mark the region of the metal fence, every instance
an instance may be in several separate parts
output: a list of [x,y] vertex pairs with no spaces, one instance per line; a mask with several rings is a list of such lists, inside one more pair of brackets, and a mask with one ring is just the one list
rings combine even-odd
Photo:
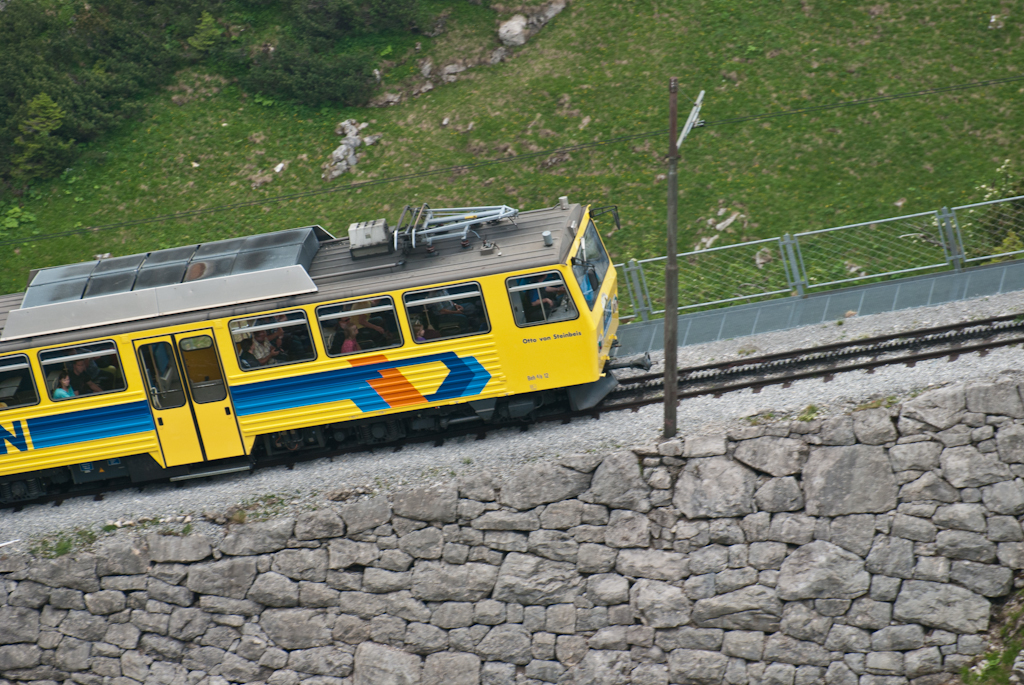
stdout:
[[[830,289],[863,282],[877,282],[904,276],[1009,260],[1024,255],[1024,195],[968,205],[800,233],[679,254],[679,311],[709,309],[735,303],[793,295],[801,296],[816,289]],[[620,311],[622,320],[645,320],[664,314],[664,273],[666,256],[615,264],[620,271]]]

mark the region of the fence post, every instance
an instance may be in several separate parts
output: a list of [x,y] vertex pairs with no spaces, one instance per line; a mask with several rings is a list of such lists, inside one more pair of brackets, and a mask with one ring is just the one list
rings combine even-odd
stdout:
[[641,321],[647,321],[651,310],[650,305],[647,301],[645,290],[642,286],[638,273],[642,268],[634,259],[630,259],[625,266],[624,270],[626,274],[627,286],[633,305],[634,315]]
[[938,218],[940,226],[941,236],[947,256],[947,260],[956,272],[960,272],[963,264],[965,253],[958,236],[958,231],[955,222],[955,215],[946,207],[942,207],[938,214]]
[[800,261],[798,259],[794,247],[796,240],[790,234],[786,233],[781,240],[783,248],[782,255],[787,277],[789,287],[796,290],[798,296],[803,297],[806,284],[806,275],[802,273]]

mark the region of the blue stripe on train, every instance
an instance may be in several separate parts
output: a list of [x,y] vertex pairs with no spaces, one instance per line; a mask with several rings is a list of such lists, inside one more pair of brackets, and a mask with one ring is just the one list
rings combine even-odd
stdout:
[[116,437],[137,433],[155,430],[149,406],[145,400],[131,403],[114,405],[58,414],[50,416],[27,419],[27,425],[34,449],[42,449],[76,443]]
[[362,412],[390,409],[387,403],[367,381],[383,378],[379,371],[441,361],[448,367],[449,373],[436,392],[425,397],[427,401],[438,401],[479,394],[492,376],[474,357],[461,358],[452,351],[413,358],[381,362],[318,373],[272,380],[232,387],[232,397],[237,415],[244,416],[351,399]]

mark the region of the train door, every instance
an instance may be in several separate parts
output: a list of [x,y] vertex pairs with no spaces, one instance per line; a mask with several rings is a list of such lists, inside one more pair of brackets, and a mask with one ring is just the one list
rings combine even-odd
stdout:
[[166,467],[243,455],[244,450],[211,329],[145,339],[135,342]]

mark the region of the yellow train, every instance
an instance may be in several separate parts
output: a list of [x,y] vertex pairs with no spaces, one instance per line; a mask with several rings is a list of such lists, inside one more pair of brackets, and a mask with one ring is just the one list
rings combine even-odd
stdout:
[[348,237],[336,238],[316,226],[33,271],[26,292],[0,298],[0,502],[12,503],[103,479],[183,479],[249,469],[262,456],[341,445],[381,443],[462,424],[521,421],[539,412],[595,406],[616,384],[606,369],[618,326],[616,275],[594,222],[595,209],[561,199],[556,207],[523,212],[504,206],[445,209],[407,206],[394,230],[383,219],[351,225]]

